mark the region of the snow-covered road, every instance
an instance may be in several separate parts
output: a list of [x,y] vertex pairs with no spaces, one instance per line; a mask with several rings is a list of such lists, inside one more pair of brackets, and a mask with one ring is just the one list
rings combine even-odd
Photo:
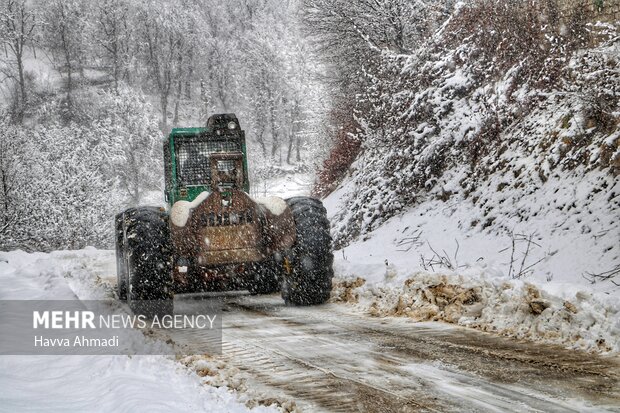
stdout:
[[[0,357],[0,411],[134,411],[137,406],[148,406],[149,411],[208,411],[359,412],[456,411],[460,412],[513,411],[565,412],[620,411],[620,360],[617,355],[602,356],[538,343],[520,341],[445,323],[415,322],[405,317],[373,317],[360,306],[336,303],[313,307],[286,307],[278,295],[256,296],[242,294],[219,297],[224,302],[222,355],[207,355],[193,351],[205,339],[200,332],[156,332],[188,356],[177,359],[163,356],[62,356]],[[113,251],[87,250],[29,254],[19,251],[0,254],[0,297],[6,299],[109,299],[114,297],[115,281]],[[200,296],[179,296],[175,298],[175,308],[194,305]]]
[[[270,394],[280,400],[292,400],[304,411],[351,412],[383,412],[442,411],[474,412],[487,411],[515,412],[532,411],[553,412],[620,411],[620,360],[616,357],[597,356],[546,345],[521,342],[442,323],[413,323],[407,319],[370,317],[338,304],[302,308],[286,307],[277,295],[225,297],[223,354],[210,360],[235,370],[237,379],[245,382],[245,387],[264,394]],[[200,335],[172,335],[175,344],[189,348],[201,342]],[[192,306],[192,300],[176,299],[175,305]]]

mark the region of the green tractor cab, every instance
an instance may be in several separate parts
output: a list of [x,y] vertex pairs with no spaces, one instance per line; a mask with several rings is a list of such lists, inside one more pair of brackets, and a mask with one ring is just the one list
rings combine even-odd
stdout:
[[172,299],[175,293],[248,289],[253,294],[280,292],[287,304],[300,305],[320,304],[330,298],[333,256],[328,222],[325,209],[320,201],[309,197],[252,199],[249,195],[249,184],[245,135],[235,114],[211,115],[205,128],[174,128],[164,144],[166,209],[151,207],[131,208],[115,216],[118,293],[120,299],[127,300],[135,312],[146,311],[141,303],[152,301],[160,303],[157,312],[172,312]]
[[[227,154],[231,160],[227,162],[222,160],[219,165],[220,169],[239,167],[243,180],[241,186],[244,192],[249,193],[249,187],[245,133],[241,128],[235,114],[213,115],[205,128],[173,128],[163,147],[165,166],[165,198],[170,207],[176,202],[180,200],[192,201],[204,191],[212,192],[211,179],[210,156],[216,154]],[[235,165],[235,159],[241,160],[241,165]]]

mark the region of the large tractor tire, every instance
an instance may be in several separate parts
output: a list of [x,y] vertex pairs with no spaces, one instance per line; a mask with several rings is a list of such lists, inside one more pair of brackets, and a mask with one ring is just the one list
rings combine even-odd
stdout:
[[252,295],[265,294],[271,294],[280,291],[280,277],[278,273],[280,271],[281,266],[277,264],[273,258],[257,264],[252,268],[253,277],[248,286],[248,290]]
[[151,317],[156,315],[160,316],[173,313],[172,266],[172,261],[170,245],[170,237],[167,214],[158,208],[148,207],[129,209],[125,212],[122,220],[124,236],[121,257],[124,262],[116,267],[126,266],[118,272],[124,276],[119,285],[119,297],[125,290],[125,296],[130,307],[135,314],[141,314]]
[[296,197],[285,200],[292,212],[296,227],[296,241],[286,259],[285,267],[281,290],[282,296],[286,304],[299,305],[312,305],[324,303],[329,299],[332,285],[333,271],[333,254],[331,250],[331,244],[330,227],[325,208],[319,200],[307,197]]
[[127,300],[127,287],[126,283],[127,275],[127,266],[125,254],[124,235],[124,226],[123,222],[124,213],[116,214],[115,221],[115,239],[116,249],[117,271],[117,293],[119,300]]

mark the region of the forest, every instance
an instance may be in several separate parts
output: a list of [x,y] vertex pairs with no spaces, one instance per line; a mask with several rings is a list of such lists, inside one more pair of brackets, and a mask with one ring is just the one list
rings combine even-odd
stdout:
[[0,8],[0,37],[3,47],[0,59],[2,101],[0,148],[0,244],[5,248],[43,249],[58,248],[79,248],[87,245],[110,246],[112,215],[128,206],[162,202],[163,171],[161,141],[172,127],[204,125],[209,114],[235,112],[248,136],[253,183],[293,171],[315,169],[329,147],[329,115],[331,98],[323,81],[325,67],[312,55],[302,24],[302,5],[297,2],[238,0],[223,2],[208,0],[166,1],[156,0],[62,0],[46,1],[2,0]]
[[471,224],[500,231],[493,209],[527,222],[532,211],[511,208],[500,193],[508,186],[516,193],[535,194],[545,186],[597,175],[588,203],[608,190],[618,172],[619,29],[613,18],[613,3],[520,0],[509,2],[486,0],[455,1],[397,0],[234,0],[222,3],[209,0],[101,0],[58,0],[48,1],[2,0],[0,32],[3,110],[0,143],[0,245],[6,248],[44,249],[111,246],[111,218],[115,213],[130,205],[161,203],[162,173],[161,140],[172,127],[201,125],[213,113],[236,112],[249,139],[251,181],[267,188],[271,178],[302,173],[317,174],[313,194],[322,198],[346,181],[354,188],[343,199],[345,206],[332,223],[337,248],[371,231],[393,216],[428,199],[467,199],[480,214]]

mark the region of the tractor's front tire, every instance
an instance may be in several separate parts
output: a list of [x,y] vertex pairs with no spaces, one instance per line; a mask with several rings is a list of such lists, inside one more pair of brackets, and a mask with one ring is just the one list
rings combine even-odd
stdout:
[[331,244],[330,227],[325,208],[319,200],[307,197],[295,197],[285,200],[292,212],[296,227],[296,241],[287,257],[286,270],[283,277],[281,293],[286,304],[299,305],[309,305],[322,304],[329,299],[332,287],[331,282],[333,275],[333,254],[331,250]]
[[170,249],[170,237],[167,214],[156,208],[139,208],[129,211],[125,217],[125,244],[124,255],[127,262],[126,289],[127,300],[130,307],[135,314],[142,314],[148,317],[161,316],[173,313],[172,267],[172,261]]

